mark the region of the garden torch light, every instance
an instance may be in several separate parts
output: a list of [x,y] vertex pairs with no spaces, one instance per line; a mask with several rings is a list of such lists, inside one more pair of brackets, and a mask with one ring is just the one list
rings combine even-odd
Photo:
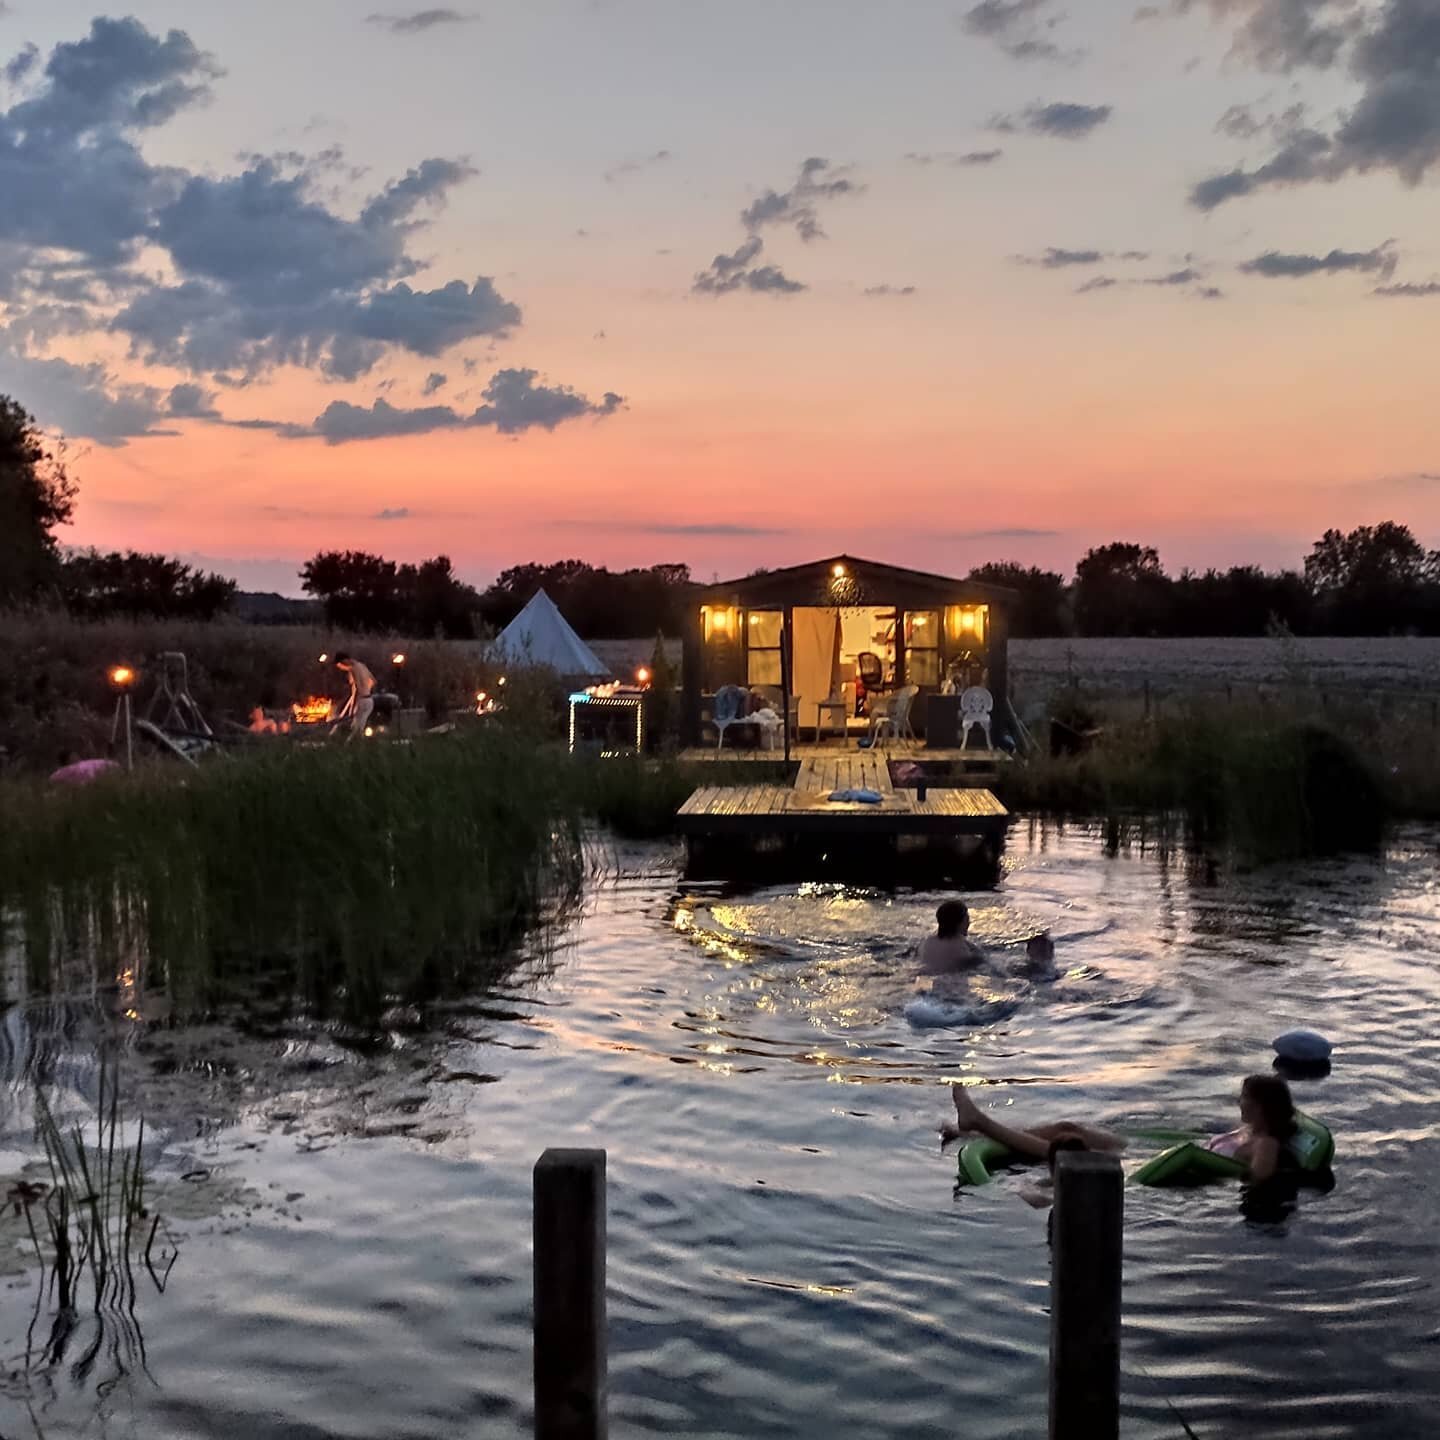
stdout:
[[124,728],[125,752],[125,766],[127,770],[133,769],[133,751],[130,692],[136,678],[136,673],[132,666],[118,664],[111,667],[108,672],[109,683],[117,695],[116,706],[112,722],[111,743],[112,752],[115,747],[122,723]]

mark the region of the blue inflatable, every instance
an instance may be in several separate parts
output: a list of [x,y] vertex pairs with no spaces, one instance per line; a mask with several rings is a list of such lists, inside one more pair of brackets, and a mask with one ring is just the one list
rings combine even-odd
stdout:
[[1295,1029],[1279,1036],[1273,1042],[1273,1049],[1282,1060],[1309,1065],[1329,1060],[1332,1052],[1332,1045],[1326,1038],[1316,1032],[1306,1029]]

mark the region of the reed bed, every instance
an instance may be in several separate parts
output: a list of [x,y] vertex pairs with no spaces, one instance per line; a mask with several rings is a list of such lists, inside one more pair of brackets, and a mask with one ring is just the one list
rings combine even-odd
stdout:
[[1175,707],[1160,716],[1098,706],[1099,736],[1090,748],[1077,756],[1038,755],[1006,769],[996,788],[1011,810],[1113,818],[1139,814],[1177,817],[1197,842],[1224,846],[1250,859],[1264,860],[1376,846],[1391,815],[1413,812],[1413,801],[1374,742],[1364,746],[1308,709],[1253,705],[1218,710],[1208,706]]
[[150,986],[163,986],[181,1011],[194,1013],[250,996],[259,982],[306,1008],[367,1023],[393,1000],[421,999],[464,980],[484,979],[546,911],[576,891],[581,879],[581,811],[565,768],[550,751],[498,731],[484,736],[423,739],[411,745],[273,746],[185,771],[160,764],[76,789],[13,781],[7,784],[0,842],[0,910],[19,918],[34,990],[49,989],[49,972],[76,952],[113,967],[119,955],[140,956]]

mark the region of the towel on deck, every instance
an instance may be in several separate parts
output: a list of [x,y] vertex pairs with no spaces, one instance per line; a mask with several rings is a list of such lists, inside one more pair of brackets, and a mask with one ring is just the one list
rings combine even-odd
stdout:
[[883,797],[881,793],[875,790],[866,788],[850,788],[835,790],[829,794],[828,799],[833,802],[879,804],[883,803]]

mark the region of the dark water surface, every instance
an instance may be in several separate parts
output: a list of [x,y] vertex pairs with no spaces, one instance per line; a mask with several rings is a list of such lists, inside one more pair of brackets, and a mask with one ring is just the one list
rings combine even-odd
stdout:
[[60,1362],[25,1362],[36,1280],[20,1218],[0,1220],[0,1436],[301,1437],[521,1436],[529,1431],[529,1169],[546,1144],[609,1148],[613,1435],[991,1437],[1043,1434],[1048,1333],[1045,1216],[1022,1203],[1013,1180],[955,1195],[955,1165],[934,1143],[952,1077],[989,1082],[980,1097],[1014,1119],[1071,1116],[1125,1128],[1230,1126],[1242,1074],[1269,1066],[1269,1039],[1300,1023],[1338,1042],[1333,1075],[1296,1092],[1338,1135],[1337,1188],[1275,1226],[1244,1221],[1235,1188],[1126,1191],[1125,1431],[1135,1436],[1414,1437],[1435,1435],[1440,1394],[1440,1139],[1436,831],[1403,833],[1384,861],[1326,861],[1213,880],[1151,849],[1107,854],[1096,829],[1014,830],[1003,887],[974,899],[975,933],[1000,956],[1041,925],[1056,934],[1061,977],[1049,986],[997,980],[947,1014],[914,1002],[906,961],[938,898],[795,888],[731,897],[677,883],[666,850],[623,852],[550,956],[527,962],[501,993],[421,1014],[397,1012],[381,1044],[363,1047],[291,1018],[253,1028],[159,1026],[165,997],[146,994],[115,956],[118,985],[99,994],[28,998],[13,953],[5,973],[0,1173],[6,1188],[34,1158],[32,1095],[38,1074],[75,1114],[95,1098],[97,1026],[111,1014],[130,1038],[126,1089],[156,1135],[151,1166],[179,1254],[162,1294],[142,1275],[134,1319],[86,1320]]

